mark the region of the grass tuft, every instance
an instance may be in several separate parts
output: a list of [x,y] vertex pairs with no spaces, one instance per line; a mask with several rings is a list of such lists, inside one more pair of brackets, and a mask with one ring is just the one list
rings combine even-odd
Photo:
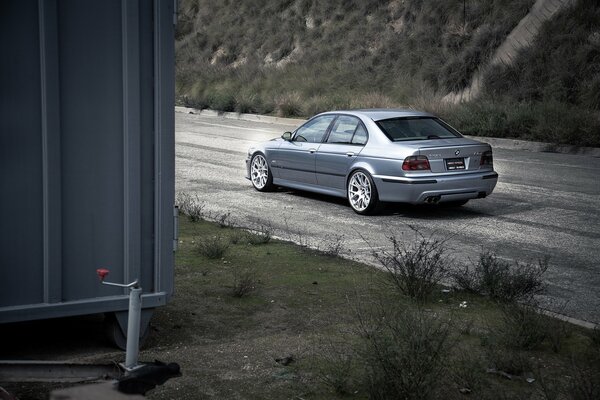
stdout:
[[208,236],[197,238],[197,249],[198,253],[210,259],[218,259],[223,257],[229,247],[229,243],[227,239],[220,235],[212,235]]

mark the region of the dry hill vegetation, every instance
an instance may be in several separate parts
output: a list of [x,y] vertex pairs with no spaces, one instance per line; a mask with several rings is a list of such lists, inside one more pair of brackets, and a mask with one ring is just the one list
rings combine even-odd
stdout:
[[483,2],[471,0],[441,0],[424,2],[419,0],[333,0],[325,2],[310,0],[245,0],[233,1],[181,0],[177,33],[177,96],[180,104],[200,108],[291,116],[309,116],[324,110],[348,108],[410,106],[435,112],[443,116],[465,133],[489,136],[522,138],[583,145],[600,145],[600,4],[595,0],[581,0],[545,24],[534,45],[520,54],[514,66],[484,70],[484,93],[474,102],[453,107],[440,102],[444,95],[468,86],[475,71],[481,67],[529,10],[535,0],[491,0]]

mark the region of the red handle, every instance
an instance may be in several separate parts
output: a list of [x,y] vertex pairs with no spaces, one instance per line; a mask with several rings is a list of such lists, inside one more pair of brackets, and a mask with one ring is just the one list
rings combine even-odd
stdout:
[[102,282],[108,274],[111,272],[107,269],[101,268],[96,270],[97,274],[99,277]]

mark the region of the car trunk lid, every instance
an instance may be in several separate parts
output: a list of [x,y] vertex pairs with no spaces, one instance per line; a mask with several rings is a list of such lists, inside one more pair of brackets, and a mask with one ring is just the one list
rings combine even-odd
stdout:
[[422,141],[418,146],[418,155],[422,155],[428,158],[431,168],[431,173],[451,173],[470,172],[480,169],[481,154],[491,149],[490,145],[473,140],[462,138],[441,140],[441,139]]

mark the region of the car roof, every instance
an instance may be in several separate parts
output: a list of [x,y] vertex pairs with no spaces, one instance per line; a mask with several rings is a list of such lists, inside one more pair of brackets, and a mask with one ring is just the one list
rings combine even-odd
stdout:
[[355,110],[340,110],[327,112],[322,114],[348,114],[360,117],[365,117],[377,121],[394,118],[411,117],[434,117],[433,115],[425,112],[416,111],[411,109],[357,109]]

